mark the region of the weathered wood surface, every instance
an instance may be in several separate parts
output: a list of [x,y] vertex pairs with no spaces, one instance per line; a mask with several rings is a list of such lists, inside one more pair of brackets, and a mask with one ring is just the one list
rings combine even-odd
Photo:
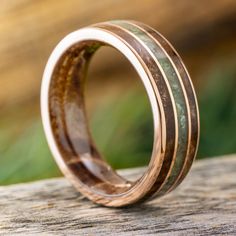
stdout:
[[[160,199],[155,199],[145,204],[119,209],[101,207],[92,203],[83,197],[63,178],[47,180],[24,184],[20,184],[6,187],[0,187],[0,235],[7,235],[113,235],[219,235],[236,235],[236,155],[226,157],[218,158],[195,162],[192,171],[178,189],[166,196]],[[123,171],[127,176],[134,177],[140,169],[135,169]]]

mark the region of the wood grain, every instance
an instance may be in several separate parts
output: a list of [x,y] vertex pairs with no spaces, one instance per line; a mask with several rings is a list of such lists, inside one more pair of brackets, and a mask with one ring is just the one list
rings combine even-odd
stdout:
[[[236,155],[226,157],[210,159],[195,162],[191,172],[181,186],[168,195],[159,199],[155,199],[145,204],[119,209],[101,207],[92,203],[83,197],[71,187],[67,180],[63,178],[39,181],[31,183],[14,185],[0,188],[0,235],[97,235],[115,235],[236,235]],[[122,173],[130,178],[134,178],[141,169],[122,170]]]

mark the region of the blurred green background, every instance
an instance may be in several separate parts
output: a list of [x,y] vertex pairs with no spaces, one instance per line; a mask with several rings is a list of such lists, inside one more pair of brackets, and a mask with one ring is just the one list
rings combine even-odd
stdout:
[[[201,128],[200,144],[197,158],[208,158],[236,152],[236,91],[236,1],[212,1],[211,8],[207,7],[204,1],[179,1],[176,7],[175,1],[135,1],[100,1],[96,3],[89,1],[62,1],[58,2],[51,0],[34,1],[30,0],[13,1],[2,1],[0,13],[1,24],[0,29],[0,131],[0,184],[4,185],[52,177],[61,175],[48,148],[41,123],[39,97],[41,78],[47,59],[54,46],[68,33],[88,24],[111,19],[135,19],[149,24],[165,35],[180,53],[190,73],[194,83],[199,101]],[[88,112],[92,133],[98,147],[104,156],[114,168],[124,168],[144,165],[148,163],[152,148],[153,124],[150,106],[144,89],[136,74],[127,61],[118,53],[111,49],[101,49],[92,61],[86,91]]]

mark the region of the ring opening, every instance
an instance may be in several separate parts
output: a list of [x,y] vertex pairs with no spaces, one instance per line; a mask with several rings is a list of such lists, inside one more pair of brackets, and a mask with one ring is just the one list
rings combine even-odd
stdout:
[[87,75],[87,70],[91,59],[94,53],[102,46],[108,45],[98,41],[90,41],[81,42],[70,47],[61,57],[54,69],[50,84],[49,93],[49,108],[50,120],[53,133],[57,146],[65,163],[72,173],[77,176],[79,181],[98,192],[109,194],[119,194],[124,192],[131,188],[135,181],[130,181],[119,175],[116,172],[105,160],[99,152],[92,138],[85,106],[85,83]]

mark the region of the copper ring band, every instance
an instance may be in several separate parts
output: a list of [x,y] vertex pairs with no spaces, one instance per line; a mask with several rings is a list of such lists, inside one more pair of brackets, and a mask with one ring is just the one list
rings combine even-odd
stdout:
[[[195,157],[199,139],[199,115],[196,97],[189,75],[179,56],[167,40],[155,30],[141,23],[130,21],[110,21],[80,29],[68,35],[59,43],[50,56],[44,72],[41,93],[41,102],[43,125],[50,148],[62,172],[82,194],[96,203],[108,206],[123,206],[142,201],[151,196],[160,196],[172,190],[181,182],[188,172]],[[120,176],[106,163],[97,150],[90,134],[86,116],[84,101],[84,86],[86,73],[91,56],[102,46],[110,46],[115,48],[126,57],[137,71],[146,89],[151,104],[154,124],[154,135],[152,156],[146,171],[141,178],[135,181],[129,181]]]

